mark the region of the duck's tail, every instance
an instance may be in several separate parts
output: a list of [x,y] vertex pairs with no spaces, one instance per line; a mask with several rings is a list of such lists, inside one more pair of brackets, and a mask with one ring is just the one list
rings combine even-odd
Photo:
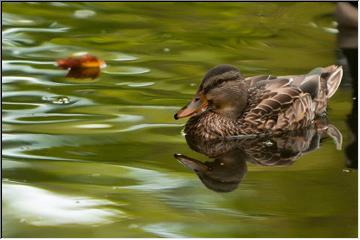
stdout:
[[341,82],[343,74],[343,71],[342,66],[331,65],[331,66],[326,67],[321,69],[321,78],[325,80],[326,84],[326,87],[327,91],[326,96],[328,99],[332,97],[334,95],[338,88]]
[[335,93],[340,85],[343,74],[342,66],[331,65],[327,67],[321,67],[314,69],[306,75],[305,81],[301,83],[300,87],[303,91],[311,93],[315,103],[316,103],[315,108],[315,112],[317,115],[321,115],[326,111],[328,99],[332,97]]

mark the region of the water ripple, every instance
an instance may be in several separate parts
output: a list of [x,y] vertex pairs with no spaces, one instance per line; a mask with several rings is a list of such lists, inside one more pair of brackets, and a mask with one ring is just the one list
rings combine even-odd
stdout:
[[79,128],[94,129],[104,128],[108,128],[112,127],[111,125],[107,124],[81,124],[83,125],[78,125],[75,127]]
[[[94,116],[94,114],[78,113],[80,114],[70,113],[48,113],[51,111],[63,108],[67,108],[68,104],[56,104],[52,101],[64,96],[55,96],[50,93],[43,91],[8,91],[2,93],[3,103],[3,123],[26,124],[35,124],[54,123],[67,122],[78,121],[79,119],[73,117],[85,117]],[[72,106],[76,106],[93,105],[92,101],[88,99],[72,96],[67,96],[69,100],[69,104],[72,104]],[[34,102],[25,102],[15,101],[11,101],[13,98],[26,97],[24,96],[32,98]],[[21,108],[11,109],[6,109],[6,105],[12,105],[25,106]],[[40,120],[39,118],[45,118],[55,117],[57,120]],[[45,103],[41,102],[36,102],[34,101],[46,101]],[[32,118],[37,120],[31,121]]]
[[126,54],[117,54],[110,60],[117,61],[133,61],[138,59],[137,57]]
[[46,69],[41,69],[35,68],[31,66],[27,65],[22,65],[18,64],[10,63],[7,61],[2,61],[3,69],[4,72],[11,71],[19,71],[27,73],[40,74],[47,75],[64,76],[65,71],[64,70]]
[[[67,137],[57,135],[41,134],[7,133],[2,134],[4,146],[2,154],[5,157],[21,159],[49,160],[72,161],[82,161],[68,158],[48,156],[43,156],[30,153],[32,151],[38,150],[49,149],[53,147],[64,146],[68,145],[75,146],[77,142],[75,138],[72,140]],[[18,140],[21,139],[21,141]]]
[[121,189],[129,189],[145,191],[157,191],[162,190],[179,188],[187,185],[188,181],[186,179],[154,170],[125,166],[121,166],[121,168],[128,170],[124,173],[124,177],[128,177],[136,180],[140,182],[135,185],[127,186],[120,186],[116,188]]
[[150,69],[141,67],[120,66],[110,66],[105,70],[103,70],[103,74],[104,73],[112,75],[133,75],[142,74],[150,72]]
[[[88,117],[92,115],[86,114],[73,114],[65,113],[67,114],[55,113],[36,113],[38,114],[33,114],[30,116],[18,116],[15,118],[6,117],[6,120],[4,120],[5,123],[22,124],[43,124],[50,123],[55,124],[65,122],[71,122],[78,121],[81,119],[79,118],[73,118],[76,117]],[[46,120],[50,118],[56,118],[56,120]],[[31,120],[33,118],[36,120]],[[69,119],[65,119],[67,118],[71,118]]]
[[13,14],[5,13],[3,13],[2,20],[2,25],[5,26],[29,26],[29,25],[31,26],[37,24],[39,23],[33,20],[24,18],[24,17]]
[[[79,50],[79,49],[80,48],[69,45],[71,46],[58,45],[46,42],[36,46],[26,46],[28,47],[20,46],[6,46],[3,50],[8,51],[14,56],[18,56],[20,58],[28,57],[32,59],[36,58],[55,59],[63,57],[68,55]],[[10,40],[14,40],[18,41],[18,37],[15,38],[17,39],[14,39],[10,38]]]
[[57,86],[72,85],[67,83],[62,83],[54,82],[39,78],[22,76],[3,76],[2,78],[3,84],[16,83],[21,82],[34,84],[47,85],[52,86],[59,85]]
[[15,64],[22,63],[27,64],[44,65],[51,65],[56,66],[55,62],[51,61],[41,61],[25,60],[5,60],[4,59],[3,64],[5,63],[10,64]]
[[116,83],[116,85],[121,85],[119,86],[125,85],[131,87],[144,87],[151,86],[155,84],[154,82],[122,82],[120,83]]
[[74,17],[76,18],[83,19],[92,17],[96,15],[96,12],[92,11],[93,10],[82,9],[80,10],[76,10],[74,13]]
[[130,127],[123,129],[119,130],[115,130],[115,132],[126,132],[135,131],[141,129],[147,128],[162,127],[179,127],[183,125],[184,124],[137,124],[139,125],[134,125]]
[[10,34],[12,34],[20,32],[46,32],[59,33],[68,31],[70,29],[69,27],[53,28],[22,28],[18,27],[20,28],[10,28],[3,31],[2,32],[2,36],[5,37]]
[[118,114],[117,117],[114,118],[107,121],[116,122],[133,122],[140,121],[144,119],[144,117],[140,115],[123,114]]
[[144,226],[143,229],[144,231],[149,232],[161,237],[168,238],[186,238],[187,236],[183,234],[185,228],[184,224],[178,223],[164,222],[160,222],[162,223],[151,224]]

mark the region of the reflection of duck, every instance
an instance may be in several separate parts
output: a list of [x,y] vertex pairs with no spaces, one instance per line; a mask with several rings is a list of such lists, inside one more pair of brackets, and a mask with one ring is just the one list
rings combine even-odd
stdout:
[[227,192],[235,190],[247,172],[247,168],[246,161],[259,165],[268,166],[290,165],[303,154],[318,149],[320,145],[320,140],[329,135],[336,143],[337,149],[341,149],[342,141],[342,137],[341,133],[335,126],[326,123],[327,119],[322,118],[309,128],[290,132],[281,135],[268,137],[252,137],[211,140],[207,141],[202,138],[198,138],[190,135],[186,135],[187,142],[190,148],[209,157],[214,159],[214,161],[203,162],[186,156],[181,154],[175,154],[175,158],[187,167],[195,172],[206,187],[215,191],[222,192]]
[[272,76],[259,76],[244,78],[238,69],[230,65],[220,65],[208,71],[198,89],[195,97],[190,103],[175,114],[175,119],[192,116],[185,127],[185,133],[209,139],[221,138],[226,136],[264,133],[278,133],[300,129],[311,124],[315,118],[325,114],[328,99],[335,93],[341,81],[342,75],[342,67],[332,66],[321,68],[317,68],[305,75],[276,77]]
[[195,172],[204,184],[204,185],[213,190],[219,192],[228,192],[232,191],[237,188],[238,185],[245,175],[247,171],[246,161],[248,157],[242,150],[235,148],[216,157],[214,161],[208,161],[204,163],[195,159],[186,156],[181,154],[175,154],[175,157],[183,164],[187,167]]

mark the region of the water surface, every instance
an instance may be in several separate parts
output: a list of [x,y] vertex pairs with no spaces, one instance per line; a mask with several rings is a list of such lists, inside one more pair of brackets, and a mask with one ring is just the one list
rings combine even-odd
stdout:
[[[228,63],[238,66],[245,75],[269,73],[276,75],[302,74],[317,66],[326,66],[336,63],[336,24],[332,16],[335,5],[328,3],[64,3],[3,3],[2,21],[2,77],[3,181],[3,233],[5,237],[357,237],[357,171],[347,168],[344,150],[338,151],[329,137],[323,140],[320,148],[301,157],[292,164],[279,166],[262,166],[248,162],[246,175],[237,188],[231,192],[219,193],[206,188],[195,174],[183,166],[173,157],[174,153],[181,153],[205,161],[206,157],[189,149],[181,132],[186,120],[174,121],[173,114],[191,98],[206,70],[219,63]],[[97,79],[65,79],[66,71],[56,68],[55,61],[76,52],[89,52],[106,61],[107,66]],[[352,141],[351,134],[345,121],[352,108],[351,89],[344,85],[330,101],[329,119],[343,134],[343,149]]]

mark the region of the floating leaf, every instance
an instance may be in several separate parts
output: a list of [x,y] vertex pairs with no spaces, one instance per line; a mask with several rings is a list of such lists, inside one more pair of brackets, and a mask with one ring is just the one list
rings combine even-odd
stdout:
[[94,79],[98,77],[100,74],[100,68],[96,67],[91,67],[93,68],[71,68],[67,74],[66,77],[71,78],[90,78]]
[[105,65],[105,61],[100,60],[96,57],[87,53],[81,53],[79,54],[75,54],[65,59],[58,59],[57,64],[60,68],[65,69],[84,68],[100,68],[104,66]]
[[66,76],[66,77],[77,78],[91,78],[93,79],[98,77],[100,73],[100,69],[105,66],[105,62],[101,60],[94,56],[87,53],[77,53],[65,59],[59,59],[57,62],[58,67],[59,67],[63,69],[68,69],[69,71]]

